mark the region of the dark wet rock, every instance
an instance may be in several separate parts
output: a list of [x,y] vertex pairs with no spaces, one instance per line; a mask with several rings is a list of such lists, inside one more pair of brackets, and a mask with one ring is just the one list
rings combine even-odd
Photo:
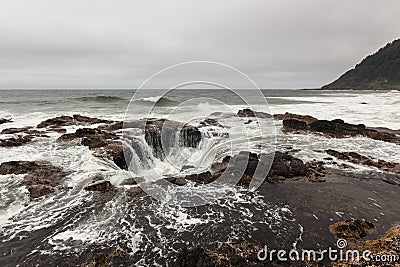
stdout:
[[172,177],[170,178],[166,178],[166,180],[174,184],[179,186],[183,186],[187,184],[188,181],[184,178],[182,177],[174,178],[176,177]]
[[256,169],[259,162],[259,158],[257,154],[245,151],[242,151],[238,154],[231,158],[231,161],[227,168],[228,169],[232,167],[233,168],[236,166],[246,166],[244,173],[251,176],[254,175]]
[[74,120],[81,123],[88,123],[92,124],[105,123],[109,123],[113,121],[101,119],[88,117],[87,116],[83,116],[78,114],[74,114],[76,115],[73,115]]
[[87,146],[91,149],[96,148],[103,147],[107,145],[107,142],[103,139],[99,138],[95,138],[85,137],[83,139],[82,137],[81,143],[82,145]]
[[399,163],[395,163],[389,162],[382,160],[375,160],[369,157],[360,154],[356,152],[341,152],[334,150],[330,149],[325,152],[329,154],[330,155],[335,157],[338,159],[350,162],[356,164],[368,166],[377,168],[381,170],[398,174],[400,174],[400,165]]
[[367,127],[367,129],[371,129],[376,131],[379,132],[391,134],[398,135],[400,135],[400,130],[395,130],[385,127]]
[[193,174],[185,176],[185,180],[188,180],[193,181],[197,183],[204,184],[208,184],[216,180],[221,175],[218,173],[212,174],[212,173],[208,171],[206,172],[205,172],[197,174]]
[[334,137],[353,136],[360,135],[366,130],[365,125],[361,124],[357,125],[345,123],[342,119],[336,119],[331,121],[325,120],[318,120],[311,123],[310,124],[310,130],[318,132],[325,133]]
[[220,267],[227,266],[265,266],[266,262],[261,262],[257,257],[258,253],[263,247],[245,242],[240,243],[232,244],[222,244],[219,248],[207,250],[201,247],[198,247],[191,249],[184,248],[179,254],[176,258],[173,266],[216,266]]
[[126,190],[125,191],[125,195],[128,197],[130,197],[143,196],[147,194],[139,187],[137,186],[133,187],[132,187]]
[[77,129],[75,133],[64,134],[58,138],[58,141],[70,141],[79,138],[84,138],[82,137],[89,138],[110,139],[112,139],[116,138],[116,135],[108,132],[97,129],[91,128],[79,128],[81,129]]
[[29,126],[25,127],[19,128],[9,128],[5,129],[0,133],[3,134],[19,134],[17,138],[10,138],[5,140],[9,140],[10,141],[3,146],[19,146],[25,144],[29,142],[35,137],[50,137],[44,133],[46,132],[36,130]]
[[64,128],[60,128],[54,127],[47,130],[49,132],[66,133],[68,131]]
[[181,144],[186,147],[191,147],[196,148],[199,144],[201,140],[202,136],[201,133],[197,127],[189,126],[190,125],[186,125],[181,129],[180,134],[180,136]]
[[301,149],[291,149],[284,152],[288,154],[291,155],[292,155],[301,151]]
[[61,184],[62,178],[66,176],[66,173],[59,167],[53,166],[50,162],[44,161],[12,161],[8,162],[5,162],[0,165],[0,174],[4,175],[7,174],[25,174],[23,183],[21,184],[27,186],[28,189],[32,198],[36,198],[50,193],[54,191],[55,187]]
[[240,176],[238,183],[240,185],[249,185],[252,178],[255,173],[258,166],[263,164],[263,162],[260,162],[259,157],[257,154],[245,151],[241,151],[240,153],[232,157],[227,156],[219,163],[214,163],[211,168],[214,172],[212,173],[210,178],[204,180],[214,180],[221,176],[222,174],[226,177],[231,177],[236,180],[236,178]]
[[76,124],[75,123],[73,117],[69,116],[60,116],[54,118],[48,119],[44,121],[37,125],[37,128],[54,127],[67,126]]
[[189,125],[186,125],[182,123],[165,119],[148,119],[146,120],[141,120],[134,122],[127,123],[127,127],[140,128],[144,129],[145,133],[145,139],[148,144],[153,150],[153,155],[159,158],[164,159],[170,148],[176,146],[177,138],[178,137],[180,145],[187,147],[192,147],[194,148],[198,146],[200,142],[202,137],[201,133],[197,127]]
[[54,187],[60,184],[62,179],[68,173],[65,173],[62,169],[62,168],[54,166],[49,162],[33,162],[37,164],[37,167],[27,172],[27,174],[24,178],[24,184],[27,185],[33,185],[37,184],[37,185],[41,184],[50,186]]
[[128,178],[124,180],[120,185],[136,185],[137,183],[135,179],[136,178]]
[[[213,163],[211,167],[211,172],[209,171],[198,174],[193,174],[185,176],[185,180],[190,180],[198,183],[207,184],[212,182],[219,178],[222,174],[236,180],[239,175],[240,177],[238,185],[249,185],[258,167],[265,168],[269,157],[265,155],[259,155],[252,153],[243,151],[233,157],[227,156],[220,162]],[[265,175],[266,181],[270,183],[278,183],[286,181],[302,179],[307,177],[310,182],[323,182],[325,181],[324,177],[327,172],[322,162],[313,162],[305,164],[303,161],[286,153],[279,152],[275,152],[272,164],[268,174]]]
[[340,119],[336,119],[331,121],[327,120],[316,120],[305,125],[303,120],[295,119],[288,119],[283,121],[284,130],[298,130],[321,133],[327,135],[331,137],[340,138],[351,136],[364,136],[372,139],[385,141],[387,142],[400,143],[400,137],[393,133],[389,133],[388,131],[377,130],[372,128],[368,128],[362,124],[352,124],[346,123]]
[[93,148],[103,147],[107,145],[111,139],[112,140],[113,140],[118,138],[115,134],[104,131],[98,129],[88,128],[80,128],[82,129],[77,129],[75,133],[65,134],[61,136],[56,140],[60,142],[71,141],[77,139],[82,138],[81,143],[82,145],[87,146],[92,149]]
[[[398,255],[400,254],[400,224],[394,226],[390,229],[387,232],[384,237],[374,240],[368,240],[364,242],[363,249],[364,251],[367,250],[371,251],[374,255],[378,254],[383,255]],[[396,263],[400,263],[400,258],[397,256],[397,260]]]
[[225,156],[221,162],[215,162],[211,165],[211,169],[213,172],[217,172],[224,171],[228,166],[229,162],[231,158],[230,156]]
[[345,169],[353,169],[355,168],[347,164],[343,163],[339,165],[341,167]]
[[1,133],[2,134],[13,134],[17,133],[26,132],[30,129],[33,128],[28,126],[29,127],[15,128],[11,128],[3,129]]
[[303,130],[307,129],[307,124],[306,122],[295,119],[286,119],[288,120],[284,120],[283,123],[284,129],[288,128],[291,129]]
[[187,180],[183,178],[176,178],[174,182],[174,184],[181,186],[183,186],[187,184]]
[[37,198],[51,193],[55,192],[55,191],[54,187],[45,185],[31,185],[27,187],[31,198]]
[[112,121],[94,118],[93,118],[76,114],[77,115],[69,116],[61,116],[53,118],[48,119],[40,123],[37,127],[38,128],[43,128],[47,127],[54,128],[59,128],[63,126],[80,125],[89,125],[101,123],[109,123]]
[[369,103],[363,102],[359,103],[365,105]]
[[325,175],[329,173],[324,166],[324,163],[320,161],[310,161],[312,162],[307,162],[305,165],[307,169],[307,173],[306,175],[309,181],[315,183],[325,182],[327,180],[323,177],[325,177]]
[[23,136],[13,137],[5,139],[0,139],[0,147],[16,147],[21,146],[32,141],[33,137],[34,136],[28,135]]
[[[368,265],[366,263],[362,258],[352,261],[351,266],[357,267],[358,266],[362,267],[364,266],[400,266],[400,259],[398,255],[400,254],[400,225],[396,225],[389,229],[384,236],[378,239],[372,240],[367,240],[356,246],[359,251],[370,251],[372,255],[379,255],[384,259],[380,262],[368,262]],[[348,262],[343,260],[332,263],[331,265],[335,267],[342,267],[349,266]],[[353,239],[349,241],[354,242]],[[354,246],[351,243],[350,246]]]
[[107,123],[98,127],[98,129],[111,132],[116,131],[122,129],[123,129],[123,123],[122,121],[118,121],[118,122]]
[[81,267],[105,267],[110,266],[110,264],[113,260],[114,258],[122,256],[124,253],[121,249],[117,248],[113,248],[110,252],[106,253],[99,253],[96,255],[90,260],[84,264],[81,265]]
[[44,164],[44,162],[18,161],[9,161],[11,162],[7,162],[1,163],[0,168],[0,173],[1,175],[10,174],[24,174],[29,172],[34,171]]
[[297,176],[303,176],[306,174],[307,170],[306,166],[303,161],[288,154],[276,151],[275,154],[274,160],[272,165],[268,176],[282,176],[287,178],[291,178]]
[[210,118],[206,118],[206,119],[199,123],[201,128],[202,125],[203,127],[206,126],[214,126],[223,128],[225,126],[223,126],[215,119]]
[[0,124],[8,123],[12,122],[12,119],[10,119],[0,118]]
[[196,168],[194,166],[190,165],[184,165],[183,167],[182,165],[181,171],[185,171],[186,170]]
[[307,125],[317,120],[317,118],[308,115],[304,115],[294,114],[286,112],[285,114],[274,114],[273,117],[278,120],[287,120],[296,119],[294,120],[305,122]]
[[[113,161],[119,168],[127,170],[128,169],[126,161],[125,162],[124,148],[117,135],[113,133],[108,132],[95,128],[81,128],[77,129],[75,133],[65,134],[61,136],[57,139],[58,142],[62,142],[71,141],[78,139],[80,140],[80,144],[89,147],[89,149],[96,151],[95,156],[104,157],[109,159]],[[129,150],[125,154],[129,155]]]
[[152,148],[154,156],[163,160],[171,148],[179,144],[183,146],[192,147],[197,147],[201,140],[201,133],[198,128],[190,125],[186,125],[180,122],[163,119],[150,118],[148,119],[144,119],[127,122],[123,125],[127,128],[133,128],[142,129],[144,132],[146,143]]
[[398,134],[393,134],[385,132],[378,131],[373,129],[366,129],[366,131],[362,134],[367,137],[375,140],[379,140],[387,142],[395,143],[396,144],[400,144],[400,135]]
[[[104,147],[104,152],[105,156],[111,160],[121,169],[128,170],[128,165],[125,158],[124,149],[122,143],[118,142],[113,142],[115,143],[111,143]],[[129,151],[126,151],[126,156],[129,157]],[[129,158],[128,161],[130,160]]]
[[348,240],[355,240],[360,239],[365,237],[369,234],[370,230],[374,228],[374,225],[371,223],[366,221],[356,220],[347,220],[342,222],[338,222],[330,226],[329,229],[333,235],[337,238],[342,238]]
[[382,178],[382,181],[387,183],[391,185],[396,185],[400,186],[400,182],[398,181],[397,181],[390,179],[386,178]]
[[105,180],[104,176],[100,173],[98,173],[90,177],[90,179],[92,182],[93,183]]
[[239,110],[237,114],[238,117],[248,117],[265,118],[272,118],[272,116],[270,114],[262,112],[254,111],[250,109],[242,109],[244,110]]
[[47,138],[49,137],[45,132],[36,130],[28,130],[27,132],[29,136],[36,137],[43,137]]
[[106,192],[111,192],[115,191],[115,186],[112,185],[110,181],[101,181],[90,184],[84,188],[84,189],[88,191],[96,191],[105,193]]

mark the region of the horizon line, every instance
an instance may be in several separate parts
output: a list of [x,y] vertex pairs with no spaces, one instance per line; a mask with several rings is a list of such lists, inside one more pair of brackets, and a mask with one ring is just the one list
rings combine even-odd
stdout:
[[[79,87],[73,88],[75,87],[59,88],[53,88],[49,87],[45,88],[37,87],[26,87],[28,88],[20,87],[13,88],[11,87],[8,87],[4,88],[0,88],[0,90],[140,90],[164,90],[169,88],[146,88],[146,89],[122,87],[97,87],[99,88],[93,87],[95,88],[87,87]],[[256,89],[265,90],[319,90],[322,88],[236,88],[233,90],[258,90]],[[175,90],[225,90],[227,89],[217,88],[179,88]]]

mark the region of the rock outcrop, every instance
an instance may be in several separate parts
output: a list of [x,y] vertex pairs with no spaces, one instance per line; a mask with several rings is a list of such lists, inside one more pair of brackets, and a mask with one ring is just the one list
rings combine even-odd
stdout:
[[128,159],[128,163],[130,160],[130,152],[124,149],[124,147],[122,143],[117,141],[108,144],[96,155],[99,155],[104,156],[111,160],[121,169],[128,170],[128,164],[126,159],[125,158],[126,155]]
[[25,174],[22,184],[28,188],[31,198],[36,198],[54,192],[56,187],[60,185],[63,177],[65,177],[67,173],[62,170],[62,168],[54,166],[48,161],[12,161],[8,162],[5,162],[0,165],[0,175],[11,174]]
[[2,130],[0,134],[9,135],[15,135],[12,137],[6,138],[4,139],[0,139],[0,147],[15,147],[23,145],[30,142],[31,141],[36,137],[48,137],[48,136],[45,132],[32,129],[34,127],[26,126],[28,127],[16,128],[7,128]]
[[204,119],[202,122],[199,123],[200,126],[199,127],[209,126],[213,126],[223,128],[225,127],[223,126],[215,119],[209,118]]
[[119,248],[109,248],[110,251],[101,253],[96,253],[98,254],[93,255],[92,259],[81,265],[79,266],[84,267],[105,267],[110,266],[113,260],[124,255],[124,251],[118,247]]
[[56,140],[59,142],[67,142],[75,140],[80,140],[80,145],[88,146],[92,150],[96,150],[94,155],[107,158],[113,161],[119,168],[124,169],[128,169],[124,154],[124,148],[122,143],[117,135],[113,133],[107,132],[103,130],[91,128],[81,128],[77,129],[75,133],[65,134],[61,136]]
[[[391,228],[383,237],[375,240],[367,240],[364,242],[357,241],[353,238],[349,239],[350,243],[350,247],[358,248],[358,251],[363,252],[369,251],[371,253],[367,255],[369,259],[364,259],[363,257],[357,258],[351,261],[341,260],[331,263],[331,266],[336,267],[344,267],[351,266],[355,267],[374,266],[400,266],[400,225],[396,225]],[[359,235],[358,231],[356,231],[356,237],[360,236]],[[360,228],[357,226],[353,226],[353,229]],[[369,232],[368,228],[364,230]],[[379,258],[375,258],[378,254]]]
[[290,113],[287,112],[283,114],[274,114],[273,117],[278,120],[288,120],[292,119],[305,122],[307,124],[309,124],[317,120],[317,118],[307,115],[302,115]]
[[106,145],[110,142],[109,141],[118,139],[117,135],[102,130],[90,128],[80,128],[75,131],[75,133],[65,134],[61,136],[56,140],[59,142],[63,142],[70,141],[78,139],[81,139],[81,144],[85,146],[89,146],[90,149],[107,146]]
[[372,252],[373,254],[388,255],[397,255],[397,261],[393,262],[399,264],[400,264],[400,224],[395,226],[394,226],[390,229],[388,231],[383,237],[375,240],[368,240],[364,242],[363,248],[364,250],[368,250]]
[[109,192],[114,192],[116,189],[111,183],[110,181],[98,181],[86,186],[84,189],[88,191],[96,191],[106,193],[106,192],[111,193]]
[[244,110],[239,110],[237,114],[238,117],[249,117],[265,119],[266,118],[272,118],[272,115],[267,113],[263,112],[254,111],[250,109],[242,109]]
[[24,132],[28,132],[32,127],[28,126],[27,127],[17,128],[7,128],[2,130],[1,133],[2,134],[12,134]]
[[332,156],[336,157],[338,159],[350,162],[356,164],[374,167],[387,172],[391,172],[393,173],[400,174],[400,165],[399,163],[395,163],[389,162],[382,160],[376,160],[369,158],[371,157],[364,156],[356,152],[341,152],[334,150],[330,149],[325,152]]
[[[255,173],[258,166],[267,164],[267,162],[259,159],[269,159],[267,157],[253,153],[243,151],[233,157],[227,156],[220,162],[213,163],[210,171],[185,176],[184,179],[196,182],[202,184],[207,184],[212,182],[219,178],[223,174],[227,177],[231,177],[236,180],[240,176],[238,185],[249,185]],[[323,182],[325,181],[324,177],[327,172],[325,168],[322,166],[322,162],[310,162],[305,164],[303,161],[288,154],[280,152],[275,152],[272,164],[268,174],[265,174],[266,181],[270,183],[278,183],[306,178],[311,182]],[[177,184],[175,178],[171,178],[170,181]]]
[[199,247],[191,249],[183,249],[176,258],[173,266],[216,266],[220,267],[225,266],[263,266],[268,262],[261,262],[257,257],[258,253],[262,248],[262,247],[245,242],[242,242],[234,244],[223,244],[218,248],[209,250]]
[[48,119],[44,121],[37,125],[37,128],[47,128],[45,127],[54,128],[59,128],[64,126],[79,125],[85,126],[94,124],[105,123],[112,123],[112,121],[95,118],[93,118],[76,114],[77,115],[69,116],[61,116],[53,118]]
[[318,161],[312,160],[314,161],[307,162],[305,165],[307,170],[307,174],[306,175],[308,179],[308,181],[316,183],[319,182],[325,182],[325,175],[329,173],[327,169],[324,167],[324,163],[320,161]]
[[9,123],[13,121],[10,119],[0,118],[0,124]]
[[133,197],[144,196],[146,195],[146,191],[145,193],[142,188],[135,186],[130,188],[126,190],[125,191],[125,196],[129,197]]
[[135,122],[127,123],[127,127],[138,128],[144,129],[145,139],[148,144],[153,150],[153,155],[163,160],[171,147],[178,145],[196,148],[200,142],[202,137],[201,133],[197,127],[189,125],[182,124],[182,123],[165,119],[148,119]]
[[121,121],[116,121],[118,122],[113,122],[104,124],[99,126],[98,129],[110,132],[112,132],[123,129],[123,122]]
[[347,220],[342,222],[338,222],[330,226],[329,229],[334,236],[339,239],[342,238],[342,239],[351,240],[357,240],[363,238],[367,236],[370,230],[374,228],[374,225],[371,223],[366,221],[356,220]]
[[346,123],[340,119],[336,119],[331,121],[327,120],[317,120],[310,122],[299,119],[285,119],[283,122],[283,131],[303,131],[314,132],[324,134],[331,137],[340,138],[351,136],[364,136],[372,139],[396,143],[400,144],[400,136],[395,134],[383,131],[379,131],[372,128],[368,128],[362,124],[352,124]]
[[0,139],[0,147],[16,147],[21,146],[25,144],[30,142],[33,138],[34,137],[30,135],[27,135],[23,136],[13,137],[5,139]]
[[[48,128],[51,130],[58,130],[63,129],[60,127],[73,125],[86,126],[94,124],[103,124],[96,128],[83,128],[77,129],[75,133],[64,134],[57,139],[58,142],[66,142],[75,140],[79,140],[81,145],[88,146],[90,149],[97,150],[95,155],[104,156],[114,161],[119,168],[127,169],[127,164],[124,158],[124,148],[119,136],[114,132],[123,128],[124,123],[94,118],[78,115],[73,116],[62,116],[45,120],[36,127],[41,128]],[[169,149],[177,145],[188,147],[197,147],[201,140],[202,136],[198,128],[190,125],[186,125],[182,123],[165,119],[141,119],[143,120],[132,121],[125,124],[126,128],[136,128],[144,130],[145,139],[148,144],[153,150],[153,155],[163,160]],[[21,143],[25,140],[16,140]]]

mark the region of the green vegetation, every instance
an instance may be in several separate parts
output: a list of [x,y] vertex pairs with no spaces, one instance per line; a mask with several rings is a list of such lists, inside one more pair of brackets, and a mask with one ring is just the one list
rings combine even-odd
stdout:
[[400,39],[399,39],[389,43],[374,54],[367,57],[353,69],[348,71],[335,81],[322,87],[322,89],[400,89]]

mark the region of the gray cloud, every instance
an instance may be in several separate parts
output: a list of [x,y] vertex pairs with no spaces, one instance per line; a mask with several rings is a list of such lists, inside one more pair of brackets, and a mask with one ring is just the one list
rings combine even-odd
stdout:
[[[150,75],[170,65],[191,60],[207,60],[221,62],[236,67],[250,76],[263,88],[315,88],[331,81],[360,61],[364,56],[373,52],[388,42],[399,37],[400,18],[397,14],[400,4],[397,0],[358,0],[340,1],[318,0],[252,0],[227,0],[199,1],[189,0],[163,1],[149,0],[143,1],[65,0],[55,1],[49,0],[27,1],[16,0],[0,2],[0,88],[7,88],[61,88],[97,88],[137,87]],[[209,77],[213,80],[219,77]]]

